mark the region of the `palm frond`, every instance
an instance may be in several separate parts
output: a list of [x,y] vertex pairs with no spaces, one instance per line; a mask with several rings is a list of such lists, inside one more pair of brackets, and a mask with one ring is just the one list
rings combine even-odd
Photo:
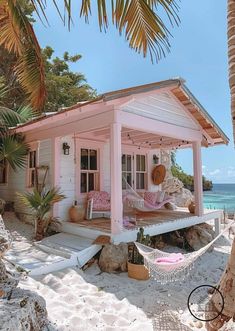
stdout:
[[20,26],[17,23],[17,12],[15,11],[10,11],[9,9],[9,5],[11,5],[11,1],[8,5],[7,1],[1,1],[0,4],[0,34],[1,36],[0,41],[0,45],[5,47],[9,52],[13,52],[18,55],[21,55],[22,51],[22,47],[21,32]]
[[38,114],[29,106],[22,106],[15,110],[0,106],[0,125],[6,129],[9,128],[17,126],[19,124],[24,123],[28,121]]
[[155,12],[153,8],[153,3],[150,7],[145,0],[134,0],[130,1],[126,1],[124,6],[122,1],[117,1],[115,10],[114,15],[114,21],[121,34],[124,31],[130,47],[134,49],[138,52],[142,52],[145,57],[149,51],[152,61],[155,55],[157,60],[164,56],[166,51],[168,52],[170,47],[169,40],[169,31],[166,27],[161,19]]
[[27,17],[21,9],[19,3],[15,0],[1,0],[0,5],[0,45],[4,46],[9,52],[14,52],[20,60],[18,64],[15,68],[15,71],[20,83],[28,95],[31,105],[36,109],[41,109],[44,104],[46,96],[44,65],[40,47],[31,24],[30,23]]
[[49,189],[45,189],[40,192],[36,189],[33,190],[33,192],[20,193],[16,193],[19,199],[25,206],[29,208],[35,212],[37,217],[41,219],[43,219],[46,213],[50,211],[51,207],[56,203],[61,201],[66,197],[60,192],[59,188],[53,187],[55,188]]
[[25,167],[28,152],[29,148],[27,144],[23,141],[18,140],[16,136],[14,135],[6,135],[0,137],[1,142],[0,145],[0,161],[6,159],[9,164],[14,171],[18,170],[16,169]]
[[[169,39],[170,33],[165,23],[161,18],[159,13],[165,13],[171,25],[178,24],[179,22],[178,9],[177,0],[110,0],[111,6],[112,21],[116,26],[120,33],[120,34],[124,32],[130,47],[141,53],[145,56],[149,53],[153,62],[154,59],[158,60],[164,56],[169,51],[170,47]],[[98,19],[100,28],[105,30],[108,26],[107,0],[97,0],[98,14]],[[91,0],[82,0],[81,4],[80,15],[81,16],[85,17],[85,21],[88,22],[89,15],[91,14]],[[63,2],[69,26],[72,18],[72,0],[64,0]],[[30,0],[38,10],[41,10],[46,17],[45,8],[40,7],[41,0]],[[59,1],[53,0],[53,2],[63,21],[65,24],[65,15],[63,15],[59,7]]]

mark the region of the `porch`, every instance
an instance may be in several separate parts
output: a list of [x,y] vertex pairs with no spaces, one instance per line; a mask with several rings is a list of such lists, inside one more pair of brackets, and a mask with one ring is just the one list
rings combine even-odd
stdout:
[[140,227],[144,227],[145,234],[154,235],[162,234],[210,221],[214,221],[214,227],[216,235],[220,232],[220,226],[223,215],[223,211],[219,210],[211,210],[205,209],[202,216],[197,216],[190,214],[186,208],[179,208],[174,211],[161,209],[156,212],[140,212],[136,213],[136,225],[131,228],[127,228],[123,227],[121,233],[113,235],[111,229],[111,219],[107,218],[96,218],[92,220],[84,220],[77,223],[67,222],[63,222],[60,229],[64,232],[74,234],[81,235],[87,238],[95,239],[100,235],[104,235],[109,236],[113,243],[117,244],[121,242],[128,242],[135,241],[138,230]]

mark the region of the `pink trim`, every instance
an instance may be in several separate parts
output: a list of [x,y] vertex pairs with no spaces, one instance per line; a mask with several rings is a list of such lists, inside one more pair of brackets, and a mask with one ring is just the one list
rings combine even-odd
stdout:
[[203,214],[203,195],[202,176],[202,169],[201,150],[201,142],[193,142],[193,158],[194,178],[194,188],[195,204],[196,208],[195,212],[197,216],[202,216]]
[[[59,187],[60,183],[60,161],[61,149],[60,138],[56,137],[58,138],[54,138],[51,140],[52,146],[52,167],[53,171],[52,172],[52,176],[53,186],[58,187]],[[59,215],[59,205],[57,202],[53,207],[53,217],[58,217]]]
[[177,139],[192,141],[201,141],[202,135],[201,130],[195,130],[159,121],[144,117],[136,114],[130,113],[123,111],[119,111],[118,117],[123,126],[126,126],[133,129],[152,133]]
[[[42,124],[34,129],[36,130],[29,131],[26,136],[27,142],[33,141],[37,139],[40,140],[48,139],[54,137],[71,135],[71,133],[78,133],[76,134],[88,132],[98,128],[102,128],[105,126],[109,126],[114,120],[114,111],[106,111],[101,112],[97,111],[90,116],[87,116],[87,113],[85,119],[84,116],[80,116],[79,118],[69,119],[69,121],[64,120],[64,122],[54,123],[47,122],[42,128]],[[21,131],[17,129],[17,133]]]
[[111,231],[112,235],[121,233],[123,225],[123,214],[122,191],[122,178],[121,157],[122,153],[121,146],[121,123],[113,123],[110,128],[111,132],[110,137],[110,154],[111,176]]

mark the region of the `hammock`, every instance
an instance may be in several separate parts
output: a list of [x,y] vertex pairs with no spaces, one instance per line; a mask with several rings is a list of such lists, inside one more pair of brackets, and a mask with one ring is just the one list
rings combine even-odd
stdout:
[[173,200],[169,197],[161,202],[157,203],[153,205],[148,202],[129,185],[124,175],[123,176],[123,182],[125,186],[125,188],[123,191],[123,203],[127,202],[129,206],[140,211],[145,212],[153,212],[161,208],[167,203]]
[[156,280],[163,284],[180,280],[184,280],[188,276],[190,271],[194,267],[194,262],[212,246],[214,242],[224,234],[231,226],[235,222],[233,221],[217,236],[208,244],[197,251],[191,253],[181,254],[163,252],[163,251],[149,247],[137,242],[135,244],[139,252],[144,258],[144,265],[148,268],[150,276]]

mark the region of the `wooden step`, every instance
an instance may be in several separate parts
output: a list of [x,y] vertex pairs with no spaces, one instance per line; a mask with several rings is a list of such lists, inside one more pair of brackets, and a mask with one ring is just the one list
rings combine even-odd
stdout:
[[27,271],[30,276],[37,276],[61,270],[65,268],[76,266],[80,268],[84,266],[102,247],[101,245],[92,245],[93,240],[86,238],[65,233],[61,233],[45,238],[39,242],[35,242],[33,248],[32,246],[22,252],[18,255],[9,255],[9,260]]

